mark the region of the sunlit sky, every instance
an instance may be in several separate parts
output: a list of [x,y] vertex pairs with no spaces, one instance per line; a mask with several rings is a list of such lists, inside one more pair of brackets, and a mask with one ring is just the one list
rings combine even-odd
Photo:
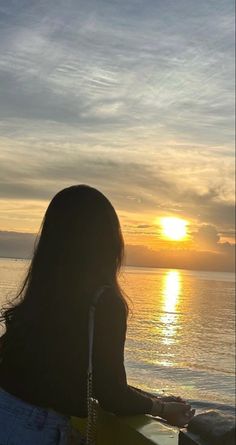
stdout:
[[[120,217],[127,247],[127,263],[137,265],[222,270],[233,270],[234,216],[234,2],[230,0],[124,0],[114,1],[8,0],[0,3],[0,206],[0,256],[25,256],[29,250],[49,201],[58,190],[71,184],[84,183],[97,187],[112,201]],[[161,218],[180,218],[187,222],[187,235],[181,240],[167,239],[161,227]]]

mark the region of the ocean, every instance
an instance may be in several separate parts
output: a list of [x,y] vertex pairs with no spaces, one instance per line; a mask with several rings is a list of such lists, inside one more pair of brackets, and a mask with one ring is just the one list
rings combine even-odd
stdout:
[[[235,292],[235,281],[232,273],[147,268],[126,267],[122,271],[120,279],[121,285],[126,293],[130,310],[128,324],[125,359],[128,380],[131,385],[140,387],[149,392],[156,393],[180,395],[193,403],[195,407],[201,409],[210,408],[231,409],[235,403],[235,333]],[[29,262],[25,260],[5,259],[1,258],[0,263],[0,306],[9,298],[15,295]]]

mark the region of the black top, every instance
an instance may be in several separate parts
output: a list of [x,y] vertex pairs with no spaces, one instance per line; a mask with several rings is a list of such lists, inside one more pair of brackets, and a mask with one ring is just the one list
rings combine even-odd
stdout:
[[[1,338],[0,357],[0,387],[21,399],[32,404],[52,409],[65,414],[83,417],[87,415],[86,398],[86,384],[88,360],[88,307],[84,308],[77,317],[76,330],[69,327],[61,322],[55,327],[53,332],[42,332],[43,320],[40,320],[41,332],[37,323],[29,323],[15,335],[14,342],[7,342],[5,347],[6,334]],[[124,346],[126,334],[126,312],[125,305],[112,288],[107,288],[97,304],[95,315],[94,351],[93,358],[94,388],[95,395],[104,409],[118,414],[129,415],[135,414],[150,413],[152,406],[152,399],[140,391],[128,386],[124,365]],[[73,320],[71,320],[71,327],[73,326]]]

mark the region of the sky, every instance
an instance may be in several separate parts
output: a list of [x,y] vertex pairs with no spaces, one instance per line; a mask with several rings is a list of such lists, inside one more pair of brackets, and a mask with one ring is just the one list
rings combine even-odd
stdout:
[[[72,184],[85,183],[98,188],[111,200],[119,215],[126,243],[126,262],[134,265],[214,270],[233,270],[234,254],[234,2],[230,0],[89,0],[85,1],[75,0],[3,0],[0,6],[0,256],[24,257],[31,254],[34,239],[49,201],[57,191]],[[160,217],[178,217],[188,221],[188,237],[182,241],[171,241],[161,236]]]

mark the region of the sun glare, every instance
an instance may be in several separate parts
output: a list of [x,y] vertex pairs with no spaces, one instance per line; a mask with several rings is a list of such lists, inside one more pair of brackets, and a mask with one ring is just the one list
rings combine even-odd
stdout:
[[179,218],[171,217],[166,217],[161,219],[162,233],[164,236],[172,240],[176,241],[181,240],[185,238],[187,234],[187,221],[183,220]]

